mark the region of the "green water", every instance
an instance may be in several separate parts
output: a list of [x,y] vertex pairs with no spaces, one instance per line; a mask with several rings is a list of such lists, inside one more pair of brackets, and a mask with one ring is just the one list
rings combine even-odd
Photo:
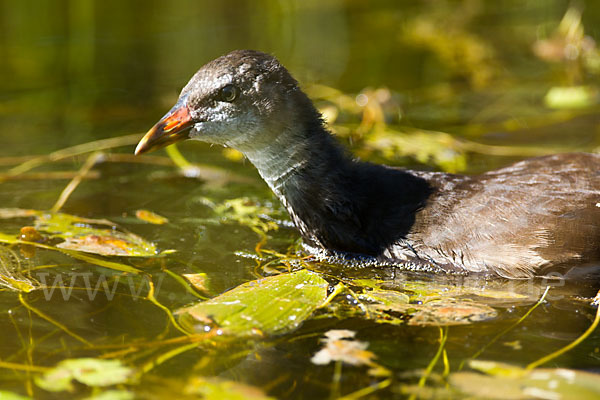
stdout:
[[[552,37],[570,3],[556,0],[502,1],[326,1],[18,1],[0,0],[0,164],[3,173],[28,158],[91,141],[145,132],[170,108],[184,84],[202,64],[233,49],[252,48],[275,54],[311,94],[320,108],[334,107],[340,112],[332,128],[344,143],[366,159],[394,165],[472,173],[497,167],[540,151],[596,151],[600,144],[597,93],[600,69],[584,59],[546,61],[535,56],[532,48],[538,40]],[[280,205],[249,163],[226,157],[222,149],[197,143],[183,143],[178,147],[188,160],[230,172],[225,179],[194,179],[181,176],[162,151],[147,165],[128,158],[110,158],[92,168],[100,175],[82,181],[60,211],[87,218],[108,219],[164,249],[177,251],[160,258],[105,258],[143,270],[147,275],[133,282],[119,281],[113,296],[101,290],[92,298],[84,283],[85,275],[94,283],[118,273],[54,251],[39,249],[31,254],[14,245],[0,254],[5,266],[15,257],[39,279],[41,271],[54,292],[40,288],[29,293],[0,289],[0,389],[35,398],[81,398],[104,391],[77,384],[71,393],[53,393],[36,386],[37,367],[52,367],[62,360],[83,357],[117,359],[140,372],[139,379],[117,387],[140,398],[195,398],[183,389],[193,377],[217,377],[254,386],[277,398],[325,398],[353,392],[385,380],[367,375],[367,367],[314,366],[309,359],[323,346],[318,340],[330,329],[351,329],[391,374],[385,388],[371,392],[368,398],[405,398],[407,386],[415,385],[439,347],[440,327],[377,323],[355,312],[344,318],[334,307],[351,306],[354,300],[343,293],[329,310],[320,310],[297,330],[283,336],[227,346],[212,343],[161,359],[178,344],[168,340],[181,337],[163,309],[148,300],[147,278],[154,282],[156,299],[171,312],[200,300],[176,278],[184,274],[206,273],[209,289],[199,295],[212,297],[248,281],[274,273],[264,265],[277,258],[255,252],[261,237],[235,215],[219,215],[210,205],[242,197],[279,223],[279,229],[269,231],[262,249],[291,253],[300,240]],[[482,353],[478,358],[524,366],[572,342],[590,325],[596,310],[588,304],[598,287],[592,280],[553,283],[545,302]],[[448,328],[445,347],[450,372],[525,314],[539,299],[548,282],[489,282],[476,279],[450,281],[437,277],[417,277],[437,287],[465,287],[522,294],[521,298],[466,295],[495,309],[496,318]],[[403,132],[446,132],[463,142],[488,145],[483,152],[442,141],[417,145],[452,161],[418,160],[414,154],[390,154],[368,145],[369,132],[361,133],[361,111],[340,106],[335,99],[320,95],[316,84],[335,88],[353,100],[358,93],[384,87],[390,89],[392,101],[383,108],[388,126]],[[79,170],[87,154],[43,165],[0,183],[0,208],[50,210],[69,181],[45,173]],[[543,365],[595,372],[600,369],[600,333],[596,332],[573,350]],[[405,277],[389,271],[348,269],[312,263],[334,286],[337,276],[346,280],[370,278],[385,282],[386,289],[404,290]],[[576,108],[570,102],[552,109],[543,100],[551,87],[588,87],[593,92]],[[592,0],[580,2],[584,10],[581,23],[586,35],[600,41],[600,6]],[[138,209],[147,209],[170,219],[167,225],[151,225],[134,217]],[[0,220],[0,232],[15,234],[31,221],[22,218]],[[440,359],[425,386],[444,388],[443,364]],[[132,155],[134,144],[108,150],[112,154]],[[60,285],[77,287],[68,297],[59,289]],[[273,262],[270,267],[283,269],[281,263]]]

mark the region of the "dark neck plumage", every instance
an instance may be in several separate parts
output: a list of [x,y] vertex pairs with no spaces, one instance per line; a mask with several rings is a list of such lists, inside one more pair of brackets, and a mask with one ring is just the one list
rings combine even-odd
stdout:
[[319,114],[307,99],[295,109],[300,111],[284,125],[275,140],[255,151],[250,151],[245,154],[257,168],[263,178],[285,206],[304,239],[309,245],[330,250],[378,256],[389,246],[401,239],[410,231],[416,212],[423,207],[431,191],[427,182],[405,171],[353,160],[327,131]]

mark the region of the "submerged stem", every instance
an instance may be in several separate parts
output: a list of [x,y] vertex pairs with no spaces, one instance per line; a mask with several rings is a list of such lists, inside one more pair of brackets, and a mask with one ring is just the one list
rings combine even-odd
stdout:
[[342,373],[342,361],[337,360],[334,365],[334,372],[332,380],[332,385],[330,394],[329,398],[332,400],[339,398]]
[[[551,286],[547,286],[544,292],[538,301],[522,316],[514,323],[499,333],[494,337],[485,345],[479,350],[470,357],[471,360],[475,359],[481,355],[481,354],[501,337],[513,329],[525,320],[537,307],[543,303],[548,292]],[[463,359],[460,364],[458,370],[462,370],[467,359]]]
[[198,348],[198,343],[191,343],[176,348],[161,354],[157,357],[145,363],[140,369],[138,373],[138,377],[140,377],[144,374],[168,360],[191,349]]
[[2,361],[0,359],[0,368],[3,368],[15,370],[20,370],[30,372],[46,372],[51,370],[51,368],[40,366],[31,365],[8,362]]
[[167,154],[174,164],[181,169],[185,169],[191,167],[192,165],[181,153],[178,149],[176,143],[166,147],[165,150]]
[[427,379],[428,378],[443,352],[448,335],[448,328],[447,326],[443,328],[439,326],[440,336],[440,344],[436,353],[431,361],[427,367],[423,375],[420,379],[418,383],[418,387],[424,387]]
[[600,322],[600,307],[597,306],[596,311],[595,317],[592,323],[588,329],[580,336],[574,341],[560,349],[535,361],[531,363],[526,366],[526,370],[531,370],[556,358],[565,353],[569,351],[578,345],[590,335],[596,328]]
[[347,395],[338,398],[338,400],[353,400],[361,398],[371,394],[376,391],[384,389],[388,387],[392,382],[391,377],[386,379],[378,382],[369,386],[365,387]]
[[154,283],[149,279],[149,286],[150,286],[148,294],[146,298],[148,300],[155,305],[163,310],[167,315],[170,321],[175,328],[187,336],[190,336],[190,333],[183,329],[177,322],[174,317],[172,313],[167,307],[162,304],[155,298],[154,293],[155,292]]
[[29,304],[25,299],[21,292],[19,295],[19,299],[21,303],[24,307],[40,317],[50,323],[62,330],[70,336],[88,346],[93,348],[93,344],[82,337],[73,332],[63,324],[55,320],[41,311]]
[[[418,383],[418,387],[420,388],[424,387],[427,380],[433,369],[442,355],[445,349],[445,345],[448,335],[448,328],[447,326],[443,328],[438,326],[439,330],[440,336],[439,340],[440,344],[436,353],[426,368]],[[409,398],[409,400],[415,400],[417,396],[413,393]]]
[[172,278],[176,281],[189,293],[198,298],[202,300],[206,300],[210,298],[209,297],[201,295],[181,276],[173,272],[166,268],[163,269],[164,273],[165,272]]

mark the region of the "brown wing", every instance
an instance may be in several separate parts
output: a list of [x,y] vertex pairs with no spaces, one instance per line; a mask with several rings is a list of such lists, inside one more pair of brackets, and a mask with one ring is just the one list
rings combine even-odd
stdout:
[[441,264],[463,265],[468,271],[479,272],[493,271],[507,277],[526,277],[542,274],[553,268],[562,268],[600,260],[600,156],[588,154],[563,154],[527,160],[499,170],[473,177],[461,177],[443,174],[429,174],[428,178],[437,189],[436,194],[429,199],[428,207],[418,214],[414,227],[407,238],[419,256]]

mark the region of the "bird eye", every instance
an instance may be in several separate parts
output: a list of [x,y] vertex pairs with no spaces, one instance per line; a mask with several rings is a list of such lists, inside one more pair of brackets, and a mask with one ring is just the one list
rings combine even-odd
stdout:
[[238,89],[233,85],[229,84],[220,89],[220,100],[226,102],[231,102],[235,100],[238,94]]

